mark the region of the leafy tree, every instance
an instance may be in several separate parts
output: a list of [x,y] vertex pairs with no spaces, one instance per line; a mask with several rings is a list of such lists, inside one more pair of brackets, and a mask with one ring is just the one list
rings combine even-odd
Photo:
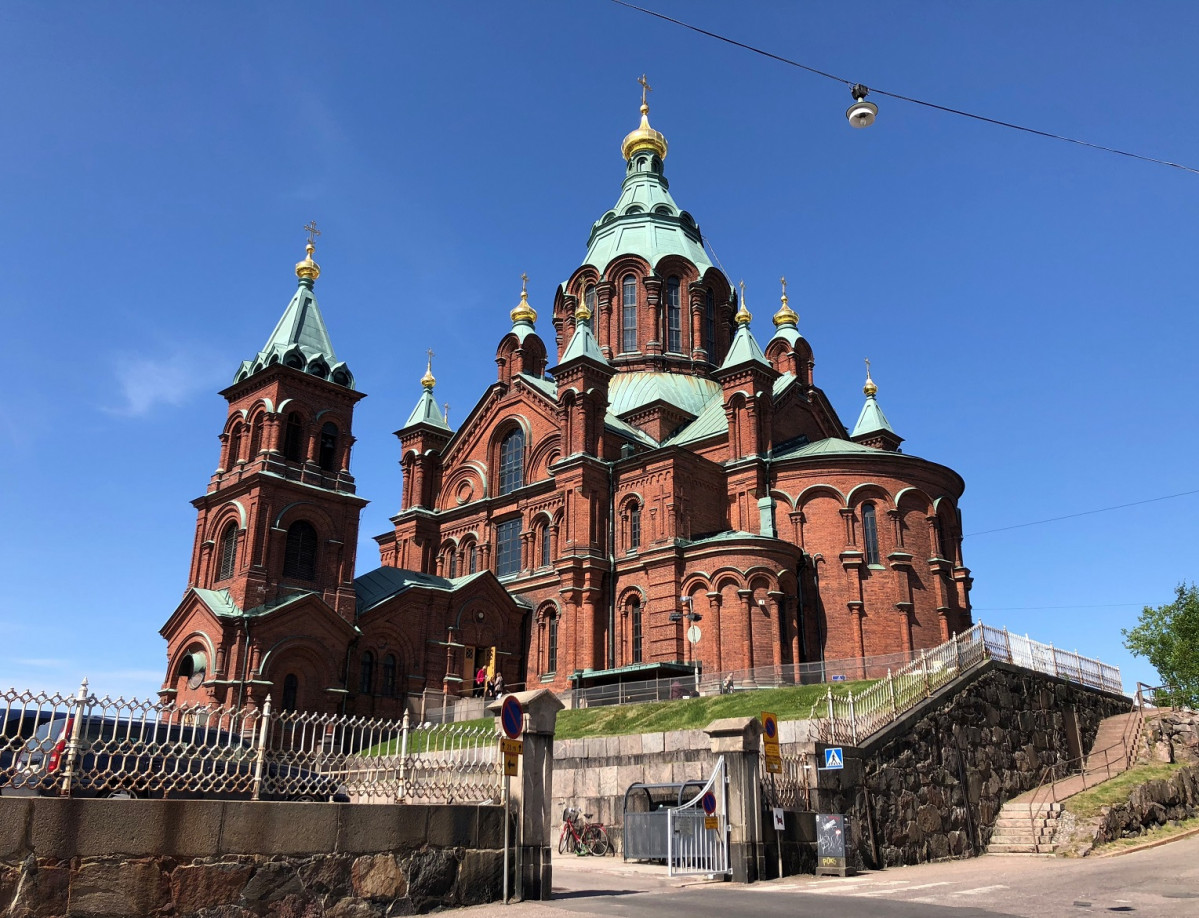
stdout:
[[1135,655],[1147,658],[1157,671],[1169,693],[1168,701],[1173,704],[1199,708],[1199,591],[1193,582],[1189,587],[1184,582],[1177,585],[1175,602],[1157,607],[1145,606],[1136,627],[1122,631],[1126,648]]

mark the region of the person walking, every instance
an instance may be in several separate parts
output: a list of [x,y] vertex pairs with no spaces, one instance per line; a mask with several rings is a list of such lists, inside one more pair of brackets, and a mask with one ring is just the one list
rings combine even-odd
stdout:
[[487,679],[487,669],[481,666],[477,671],[475,678],[475,686],[474,693],[475,697],[483,697]]
[[493,681],[493,697],[498,698],[504,694],[504,680],[501,672],[497,672]]

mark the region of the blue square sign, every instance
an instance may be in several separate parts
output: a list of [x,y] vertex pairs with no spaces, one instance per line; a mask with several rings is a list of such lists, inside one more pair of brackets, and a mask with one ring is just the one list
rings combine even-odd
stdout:
[[842,747],[829,747],[824,750],[824,768],[828,770],[844,769],[843,751]]

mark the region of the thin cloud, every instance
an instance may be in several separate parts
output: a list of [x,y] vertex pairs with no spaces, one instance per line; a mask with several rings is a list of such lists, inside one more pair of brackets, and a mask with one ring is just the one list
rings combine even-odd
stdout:
[[115,370],[121,398],[121,404],[105,409],[112,414],[129,417],[145,416],[161,405],[178,406],[184,403],[194,394],[210,389],[217,374],[211,361],[199,354],[182,351],[176,351],[161,357],[129,356],[118,358]]

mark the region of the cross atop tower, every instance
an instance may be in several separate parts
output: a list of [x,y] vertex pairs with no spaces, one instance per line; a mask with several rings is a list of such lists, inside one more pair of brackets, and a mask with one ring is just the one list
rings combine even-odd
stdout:
[[647,93],[653,91],[647,80],[646,74],[643,73],[641,77],[637,81],[642,87],[642,104],[643,106],[647,105]]
[[780,281],[782,288],[782,295],[785,301],[786,296],[786,292],[787,282],[785,276],[780,277]]
[[321,233],[317,228],[315,220],[310,220],[310,222],[302,228],[308,233],[308,244],[313,246],[315,237],[321,235]]
[[528,278],[527,273],[522,272],[521,276],[522,282],[522,294],[527,294],[527,284]]

